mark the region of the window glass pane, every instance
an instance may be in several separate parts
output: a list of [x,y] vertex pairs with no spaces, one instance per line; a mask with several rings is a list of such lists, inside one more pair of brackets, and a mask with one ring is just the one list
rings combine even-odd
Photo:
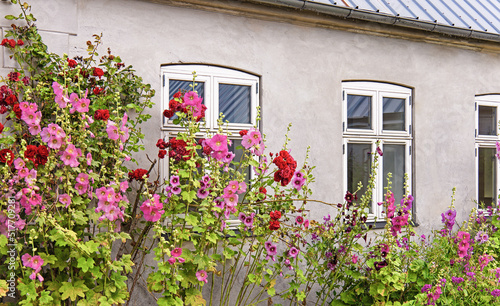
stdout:
[[[391,191],[393,192],[396,203],[398,203],[403,197],[405,191],[404,188],[405,159],[405,145],[393,144],[383,144],[383,174],[384,188],[387,187],[387,179],[388,173],[392,173],[391,182]],[[382,192],[385,194],[385,188]]]
[[[174,94],[178,92],[179,90],[184,91],[191,91],[193,82],[192,81],[176,80],[171,80],[173,79],[169,80],[169,100],[173,99]],[[199,97],[204,98],[204,83],[202,82],[196,82],[197,84],[195,87],[195,91],[196,91]]]
[[405,100],[397,98],[389,98],[383,97],[383,130],[388,130],[405,131]]
[[496,155],[495,157],[496,149],[494,148],[478,148],[479,153],[478,156],[479,167],[478,179],[479,177],[478,196],[479,208],[484,208],[490,206],[495,206],[496,198]]
[[496,107],[484,106],[479,106],[479,134],[482,135],[497,135],[497,126],[496,111]]
[[228,121],[231,123],[251,123],[251,86],[247,86],[226,84],[219,84],[219,112],[222,112],[224,115],[224,121]]
[[[347,143],[347,159],[348,157],[347,166],[347,187],[349,192],[354,192],[357,188],[360,181],[364,187],[357,193],[359,199],[364,193],[365,193],[369,178],[371,163],[371,143],[363,144]],[[372,212],[371,206],[369,211]]]
[[347,128],[360,129],[371,129],[371,102],[372,96],[347,95]]

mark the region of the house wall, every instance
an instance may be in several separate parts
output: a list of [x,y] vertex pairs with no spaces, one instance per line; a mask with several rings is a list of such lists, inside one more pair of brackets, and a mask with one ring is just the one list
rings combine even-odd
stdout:
[[[145,146],[155,151],[155,143],[161,136],[161,82],[160,71],[161,65],[171,63],[205,63],[242,69],[261,76],[262,131],[267,135],[268,152],[277,152],[282,145],[288,122],[294,123],[290,134],[292,154],[300,162],[304,159],[307,144],[311,146],[310,163],[315,166],[316,182],[313,187],[314,198],[334,203],[343,202],[342,143],[342,112],[341,85],[343,80],[371,80],[401,84],[414,89],[413,120],[413,185],[419,231],[425,233],[440,226],[441,214],[450,203],[452,188],[457,187],[456,204],[459,219],[463,220],[475,205],[475,169],[474,133],[475,123],[474,98],[476,94],[500,93],[500,57],[497,46],[474,48],[474,42],[442,36],[443,45],[435,35],[433,42],[412,36],[380,34],[380,25],[365,23],[363,31],[354,31],[360,25],[352,21],[352,29],[347,31],[305,22],[293,22],[293,17],[299,16],[300,12],[284,11],[282,21],[272,18],[259,18],[257,12],[266,8],[252,6],[253,14],[243,12],[229,13],[212,10],[203,10],[177,5],[179,1],[156,2],[125,0],[32,0],[34,14],[40,19],[40,26],[49,40],[49,47],[56,52],[69,52],[70,56],[84,55],[87,40],[91,40],[94,33],[103,33],[103,45],[136,69],[138,74],[157,91],[154,108],[150,111],[153,117],[143,128],[148,131]],[[2,75],[11,66],[4,53],[0,58]],[[311,218],[321,218],[326,212],[312,205]],[[13,6],[0,1],[0,12],[18,11]],[[8,24],[3,19],[0,23],[4,31]],[[346,28],[346,21],[338,20],[342,25]]]

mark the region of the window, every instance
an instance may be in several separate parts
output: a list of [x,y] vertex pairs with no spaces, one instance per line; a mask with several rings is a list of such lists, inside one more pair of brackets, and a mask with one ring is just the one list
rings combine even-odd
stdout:
[[483,95],[481,96],[476,96],[475,106],[476,116],[475,143],[476,167],[477,171],[476,178],[476,197],[479,209],[483,209],[489,206],[496,206],[496,199],[498,198],[499,166],[498,160],[496,157],[497,152],[496,143],[500,140],[498,132],[498,107],[500,107],[500,95]]
[[[224,125],[224,130],[233,133],[227,138],[231,140],[229,150],[235,154],[234,161],[239,161],[242,155],[242,151],[235,148],[241,145],[241,137],[238,132],[256,126],[257,122],[257,106],[259,106],[259,76],[232,69],[215,66],[183,64],[181,65],[169,65],[162,67],[162,76],[163,88],[162,92],[163,110],[168,109],[169,102],[179,90],[186,91],[193,90],[193,72],[196,72],[195,85],[194,89],[203,100],[203,104],[208,107],[205,114],[206,126],[199,135],[200,139],[205,136],[205,132],[215,133],[219,130],[218,121],[220,113],[224,113],[224,122],[229,122]],[[172,123],[174,117],[169,120],[163,116],[162,126],[163,138],[167,141],[181,131],[181,127]],[[245,175],[248,184],[253,175],[253,171],[249,167],[241,170]],[[167,178],[169,171],[168,162],[163,162],[162,176]],[[230,220],[227,225],[234,225],[240,222],[236,220]]]
[[387,185],[387,176],[391,173],[392,191],[397,202],[405,195],[404,182],[405,173],[408,173],[408,185],[411,186],[412,161],[411,156],[412,132],[412,116],[411,112],[412,100],[412,90],[406,87],[384,83],[354,81],[342,83],[343,106],[343,124],[344,186],[346,191],[354,192],[358,187],[358,182],[362,183],[363,187],[358,193],[358,197],[365,193],[373,160],[371,153],[376,151],[378,140],[383,154],[379,159],[376,181],[370,212],[371,217],[381,218],[383,209],[376,204],[384,200],[384,189]]

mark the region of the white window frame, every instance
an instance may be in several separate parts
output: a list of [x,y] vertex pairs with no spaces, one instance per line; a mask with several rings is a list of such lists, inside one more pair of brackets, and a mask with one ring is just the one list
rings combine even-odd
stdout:
[[[475,163],[476,169],[475,174],[476,188],[475,197],[478,209],[482,210],[479,206],[479,148],[492,148],[496,149],[496,142],[500,140],[498,124],[500,117],[500,94],[489,94],[487,95],[479,95],[475,97]],[[479,106],[496,107],[497,135],[479,135]],[[494,198],[498,200],[500,184],[500,164],[497,158],[495,159],[496,175],[496,186],[495,188],[496,192]]]
[[[219,108],[218,97],[219,95],[218,90],[219,84],[243,85],[250,86],[250,96],[251,100],[250,111],[250,123],[246,124],[238,123],[230,123],[223,126],[233,133],[236,133],[244,129],[248,129],[257,125],[256,119],[257,117],[257,107],[259,105],[259,77],[255,75],[234,69],[208,65],[185,64],[164,65],[161,69],[162,79],[163,83],[161,97],[162,95],[162,112],[168,108],[169,104],[169,81],[174,80],[193,81],[193,71],[197,72],[196,83],[204,82],[204,103],[207,107],[206,117],[205,115],[206,126],[205,128],[212,132],[217,132],[218,128]],[[179,125],[174,125],[171,120],[162,119],[161,131],[171,131],[180,129]]]
[[[412,115],[412,89],[407,87],[385,83],[364,81],[346,81],[342,83],[342,95],[343,121],[342,125],[343,133],[343,186],[345,191],[347,191],[348,185],[347,179],[348,173],[348,144],[355,143],[370,143],[372,152],[376,152],[377,144],[377,140],[382,151],[384,144],[399,144],[405,146],[405,171],[408,175],[408,193],[412,192]],[[348,128],[347,123],[347,99],[348,95],[356,95],[371,96],[371,119],[372,129],[356,129]],[[390,98],[399,98],[405,100],[405,131],[383,130],[383,97]],[[370,213],[368,221],[380,220],[384,217],[383,208],[376,203],[384,201],[384,184],[387,178],[383,176],[383,170],[384,156],[379,156],[379,161],[375,183],[375,187],[372,194],[372,213]],[[373,165],[373,154],[370,159]],[[354,192],[354,190],[349,190],[349,192]],[[401,199],[396,199],[397,203]]]

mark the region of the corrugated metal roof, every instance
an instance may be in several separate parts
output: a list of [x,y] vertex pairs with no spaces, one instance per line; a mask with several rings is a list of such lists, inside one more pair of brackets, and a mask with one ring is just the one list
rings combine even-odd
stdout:
[[371,12],[394,17],[413,19],[416,21],[433,23],[441,25],[470,30],[495,34],[500,34],[500,0],[309,0],[306,2],[312,2],[331,6],[347,8],[362,11]]

